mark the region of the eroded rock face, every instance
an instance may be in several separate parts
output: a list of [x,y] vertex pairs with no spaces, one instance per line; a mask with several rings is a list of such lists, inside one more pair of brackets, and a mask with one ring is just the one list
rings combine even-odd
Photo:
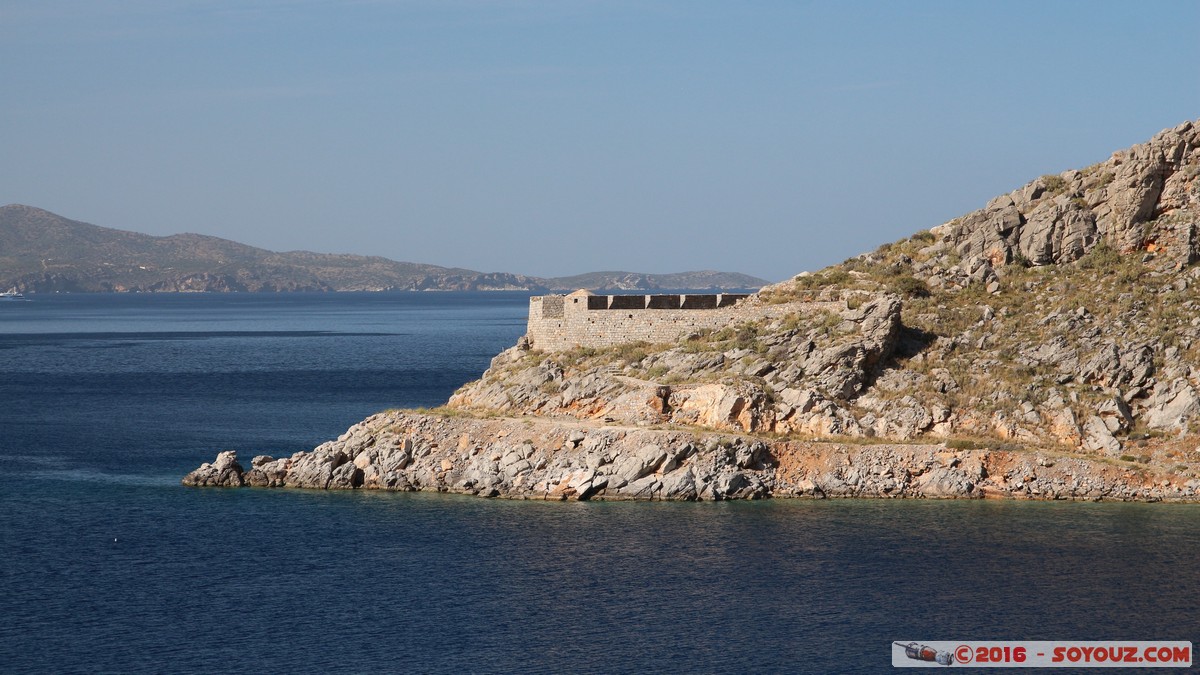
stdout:
[[[1195,175],[1189,168],[1200,165],[1200,128],[1190,122],[1157,134],[1150,142],[1116,153],[1106,161],[1082,171],[1073,170],[1054,176],[1044,176],[1015,191],[992,200],[986,207],[933,230],[940,238],[965,260],[987,260],[993,267],[1009,263],[1020,257],[1034,265],[1064,264],[1077,260],[1103,239],[1119,251],[1133,251],[1145,245],[1146,236],[1142,223],[1187,208],[1193,201]],[[1196,260],[1195,225],[1193,221],[1179,230],[1175,256],[1185,264]]]

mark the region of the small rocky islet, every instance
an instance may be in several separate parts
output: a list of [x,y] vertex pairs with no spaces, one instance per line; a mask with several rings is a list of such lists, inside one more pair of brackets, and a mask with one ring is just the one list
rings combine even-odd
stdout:
[[[1089,168],[1041,177],[965,216],[814,273],[805,273],[737,301],[727,326],[682,327],[677,337],[615,345],[611,339],[550,348],[532,305],[529,333],[437,410],[381,412],[354,426],[337,440],[286,458],[255,457],[247,470],[230,451],[184,477],[184,485],[437,491],[525,499],[721,500],[776,497],[997,498],[1200,502],[1200,266],[1200,122],[1179,125]],[[639,309],[605,315],[636,322]],[[604,308],[604,298],[566,297]]]

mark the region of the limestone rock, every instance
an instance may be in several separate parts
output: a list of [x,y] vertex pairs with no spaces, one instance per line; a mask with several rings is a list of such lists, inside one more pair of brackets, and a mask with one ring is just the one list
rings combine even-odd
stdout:
[[659,465],[667,458],[667,453],[661,448],[655,445],[648,445],[639,449],[631,455],[623,457],[614,463],[609,474],[617,477],[629,483],[633,483],[656,470]]
[[970,478],[961,470],[950,468],[938,468],[925,473],[917,480],[916,485],[918,491],[922,496],[934,498],[950,498],[970,496],[974,489],[974,485]]
[[1089,418],[1085,424],[1083,430],[1084,439],[1083,444],[1084,449],[1113,456],[1119,455],[1121,450],[1121,442],[1115,438],[1102,417],[1097,415]]
[[182,479],[182,484],[190,486],[205,486],[238,487],[244,485],[243,476],[244,472],[243,468],[237,461],[237,453],[233,451],[225,451],[220,453],[212,464],[205,463]]
[[662,479],[662,491],[664,499],[671,500],[693,501],[699,497],[693,470],[689,467],[669,474]]
[[[1200,134],[1191,122],[1159,134],[1149,142],[1120,152],[1086,172],[1071,172],[1039,178],[1010,194],[993,199],[985,208],[967,215],[938,230],[944,241],[966,260],[987,259],[995,266],[1010,263],[1018,256],[1035,265],[1062,264],[1077,260],[1103,239],[1119,250],[1136,249],[1142,242],[1143,233],[1140,226],[1158,212],[1181,208],[1188,204],[1187,174],[1179,171],[1194,148],[1200,147]],[[1165,203],[1159,203],[1168,184]]]
[[1145,403],[1145,412],[1143,417],[1147,426],[1152,429],[1177,430],[1186,430],[1190,421],[1200,413],[1200,397],[1190,383],[1183,380],[1177,380],[1169,386],[1158,389]]

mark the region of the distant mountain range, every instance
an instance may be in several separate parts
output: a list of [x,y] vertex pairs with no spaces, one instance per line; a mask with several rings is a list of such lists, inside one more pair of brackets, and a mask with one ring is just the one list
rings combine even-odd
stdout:
[[13,288],[24,293],[71,292],[242,292],[316,291],[434,291],[528,290],[540,292],[577,290],[756,289],[767,284],[765,280],[742,274],[705,271],[662,274],[599,272],[559,278],[542,278],[509,273],[485,273],[464,269],[398,261],[376,256],[313,253],[305,251],[275,252],[216,237],[194,234],[181,234],[162,237],[102,227],[68,219],[38,208],[14,204],[0,207],[0,291]]

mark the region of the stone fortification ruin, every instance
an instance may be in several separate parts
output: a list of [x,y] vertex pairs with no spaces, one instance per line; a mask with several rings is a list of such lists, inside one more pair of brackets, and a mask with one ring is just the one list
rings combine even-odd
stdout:
[[526,337],[531,348],[544,351],[560,351],[579,347],[600,348],[633,342],[666,343],[676,341],[691,333],[706,329],[715,330],[772,314],[772,309],[754,302],[754,296],[741,294],[598,295],[581,289],[568,295],[531,296]]

